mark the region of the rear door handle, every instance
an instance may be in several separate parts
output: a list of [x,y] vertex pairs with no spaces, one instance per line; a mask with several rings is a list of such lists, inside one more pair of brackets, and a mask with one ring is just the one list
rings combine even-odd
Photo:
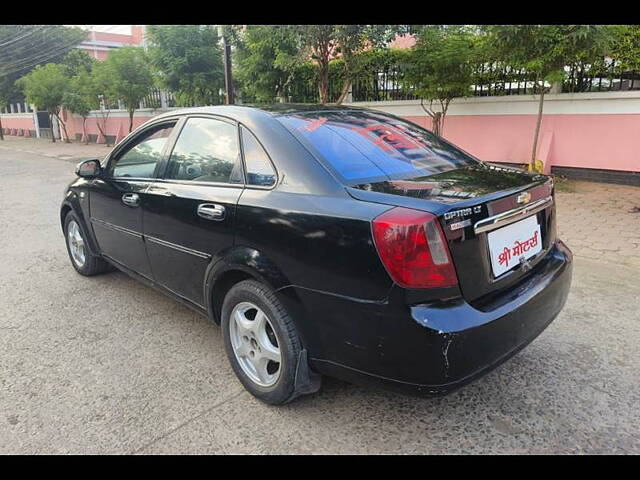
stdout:
[[133,207],[135,207],[139,206],[140,199],[138,194],[134,193],[125,193],[122,197],[122,201],[125,205]]
[[200,204],[197,208],[197,215],[203,218],[210,220],[215,220],[219,221],[224,219],[225,213],[225,207],[221,205],[211,204]]

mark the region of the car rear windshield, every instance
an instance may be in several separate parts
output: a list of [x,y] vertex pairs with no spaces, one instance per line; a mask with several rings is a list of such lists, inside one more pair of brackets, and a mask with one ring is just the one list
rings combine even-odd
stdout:
[[297,138],[323,161],[347,184],[375,183],[380,181],[406,179],[431,175],[478,163],[478,161],[430,132],[414,124],[376,112],[344,110],[290,113],[278,117],[279,121],[285,125]]

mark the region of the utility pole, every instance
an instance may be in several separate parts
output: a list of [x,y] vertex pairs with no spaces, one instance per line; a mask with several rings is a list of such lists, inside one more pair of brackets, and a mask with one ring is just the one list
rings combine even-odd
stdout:
[[231,45],[228,44],[226,34],[223,26],[219,26],[218,29],[219,34],[222,38],[224,60],[225,93],[225,104],[231,105],[235,103],[233,88],[232,68],[231,59]]

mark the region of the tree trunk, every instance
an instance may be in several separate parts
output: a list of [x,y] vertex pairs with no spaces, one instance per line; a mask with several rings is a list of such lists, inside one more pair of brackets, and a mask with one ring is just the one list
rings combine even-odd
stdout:
[[64,133],[64,139],[63,139],[65,143],[71,143],[66,129],[66,125],[64,121],[63,121],[58,113],[56,113],[56,118],[57,118],[60,125],[62,125],[62,129]]
[[2,121],[1,116],[0,118],[0,140],[3,140],[4,142],[4,136],[3,132]]
[[444,128],[446,115],[447,113],[450,100],[443,100],[445,101],[441,101],[441,112],[439,124],[439,131],[438,135],[444,138]]
[[89,144],[88,143],[88,140],[86,132],[86,117],[83,117],[83,136],[85,145]]
[[543,111],[543,106],[545,90],[544,83],[541,88],[540,93],[539,106],[537,119],[533,142],[532,153],[530,164],[529,168],[532,169],[535,165],[536,158],[537,152],[537,147],[539,134],[541,123]]
[[50,125],[51,133],[52,143],[55,143],[55,132],[53,120],[53,114],[50,112],[49,111]]
[[432,115],[433,130],[434,134],[440,137],[442,132],[442,123],[443,119],[442,114],[441,112],[434,112]]
[[106,139],[105,131],[106,125],[106,121],[103,117],[103,121],[102,126],[99,120],[98,122],[97,120],[96,125],[101,135],[105,137]]
[[441,126],[442,112],[437,112],[431,108],[432,104],[432,100],[430,103],[430,108],[425,107],[424,103],[424,99],[421,98],[421,106],[424,111],[431,117],[432,121],[432,130],[435,135],[441,136]]
[[352,82],[348,79],[344,82],[342,90],[338,99],[336,102],[337,105],[341,105],[345,99],[348,94],[351,83]]
[[132,130],[133,118],[135,110],[130,110],[129,113],[129,121],[130,119],[129,126],[129,132],[130,134]]
[[105,139],[105,144],[109,147],[106,134],[106,127],[107,121],[109,117],[110,110],[108,110],[106,115],[105,116],[102,112],[100,115],[102,122],[98,121],[96,123],[98,129],[100,133]]
[[319,69],[319,95],[320,103],[324,104],[328,103],[329,97],[329,68],[328,63],[320,62]]

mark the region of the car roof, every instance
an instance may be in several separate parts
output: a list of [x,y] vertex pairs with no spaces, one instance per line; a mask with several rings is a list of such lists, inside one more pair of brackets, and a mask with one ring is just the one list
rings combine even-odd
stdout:
[[163,113],[154,118],[162,118],[177,115],[206,114],[214,114],[228,117],[239,120],[250,118],[257,119],[257,117],[272,117],[280,115],[301,112],[340,111],[359,110],[357,111],[367,110],[359,107],[336,105],[308,104],[294,104],[278,103],[276,104],[259,104],[231,105],[223,105],[200,107],[191,107],[172,110]]

